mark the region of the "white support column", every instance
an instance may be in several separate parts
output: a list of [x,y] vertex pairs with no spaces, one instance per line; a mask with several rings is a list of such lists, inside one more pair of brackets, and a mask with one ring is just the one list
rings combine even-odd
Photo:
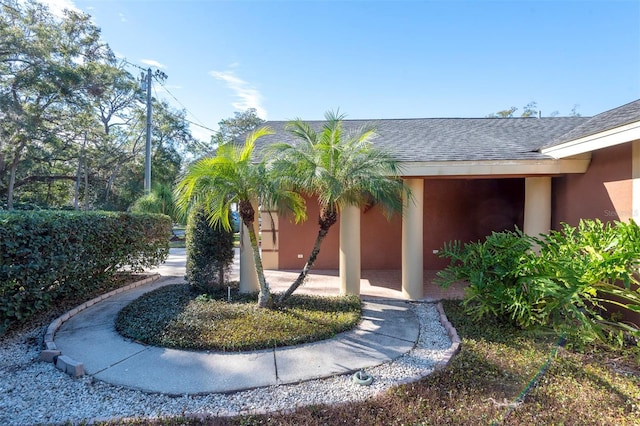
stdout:
[[360,208],[355,206],[348,206],[340,212],[340,253],[339,264],[340,286],[340,294],[360,295],[361,261],[360,224]]
[[424,189],[424,184],[423,179],[406,179],[405,183],[412,193],[410,199],[403,193],[403,215],[402,238],[402,286],[403,296],[407,299],[421,299],[424,297],[423,284],[423,231]]
[[[241,231],[240,258],[240,274],[239,291],[242,293],[250,293],[260,290],[251,243],[248,231],[245,225],[241,224]],[[255,219],[253,225],[257,238],[259,234],[259,228],[257,219],[258,215],[258,211],[257,204],[252,203],[253,206],[256,213],[254,216]]]
[[543,177],[531,177],[525,178],[525,196],[523,232],[528,235],[537,236],[542,233],[548,233],[551,228],[551,177],[545,176]]
[[633,142],[632,147],[632,214],[630,215],[636,223],[640,223],[640,140],[638,140]]

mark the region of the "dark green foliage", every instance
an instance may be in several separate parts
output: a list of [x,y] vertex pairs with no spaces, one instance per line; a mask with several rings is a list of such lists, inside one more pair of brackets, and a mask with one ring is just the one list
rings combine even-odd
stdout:
[[451,258],[451,263],[447,268],[439,272],[437,280],[440,285],[447,286],[456,281],[461,280],[469,281],[469,285],[466,290],[464,304],[467,310],[475,319],[480,319],[489,314],[496,316],[508,315],[511,306],[520,307],[515,301],[524,295],[520,292],[521,288],[518,284],[522,266],[531,249],[531,241],[518,230],[514,231],[494,232],[486,238],[484,242],[473,242],[463,245],[458,241],[454,241],[445,245],[439,252],[440,256]]
[[167,257],[171,222],[167,216],[98,212],[87,213],[51,211],[0,212],[0,332],[14,322],[21,322],[38,311],[47,308],[57,300],[71,294],[82,295],[123,269],[141,271],[162,261]]
[[240,295],[235,284],[232,290],[232,303],[227,302],[227,291],[218,291],[212,296],[200,295],[187,285],[171,285],[149,292],[122,309],[116,320],[116,329],[126,337],[157,346],[197,350],[241,351],[263,349],[305,343],[332,337],[336,334],[351,329],[358,323],[361,313],[361,300],[356,296],[326,297],[295,295],[289,301],[287,307],[275,310],[261,309],[256,306],[257,295]]
[[209,222],[205,210],[202,206],[195,206],[189,216],[186,231],[186,248],[187,252],[186,275],[186,280],[201,292],[212,293],[218,288],[225,286],[225,277],[228,273],[233,262],[234,254],[233,242],[234,238],[233,232],[225,230],[220,224],[214,226]]
[[640,256],[640,229],[634,222],[607,224],[597,221],[584,220],[575,228],[565,224],[561,231],[553,231],[538,238],[525,235],[520,230],[494,233],[481,242],[468,243],[463,246],[458,242],[447,243],[440,252],[440,256],[451,258],[451,264],[437,275],[439,284],[446,286],[459,279],[470,282],[464,303],[466,309],[477,321],[490,314],[509,321],[523,328],[551,325],[559,334],[566,334],[581,343],[597,340],[620,344],[627,338],[637,341],[640,334],[638,327],[617,321],[606,311],[612,307],[629,312],[640,312],[640,292],[637,285],[638,260]]

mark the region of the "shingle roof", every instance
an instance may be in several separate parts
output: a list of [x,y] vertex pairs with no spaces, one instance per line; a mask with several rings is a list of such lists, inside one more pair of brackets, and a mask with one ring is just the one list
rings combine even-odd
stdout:
[[615,128],[634,122],[640,121],[640,99],[614,109],[604,112],[593,117],[566,133],[554,139],[543,147],[550,147]]
[[[372,141],[376,146],[386,151],[399,161],[404,162],[457,161],[541,159],[551,158],[538,152],[541,147],[590,119],[585,117],[547,117],[543,118],[449,118],[345,120],[345,127],[350,130],[368,123],[373,125],[379,135]],[[260,139],[257,144],[258,151],[267,144],[282,142],[295,143],[295,138],[285,130],[286,121],[272,121],[266,123],[277,133]],[[315,129],[320,129],[324,121],[306,121]]]

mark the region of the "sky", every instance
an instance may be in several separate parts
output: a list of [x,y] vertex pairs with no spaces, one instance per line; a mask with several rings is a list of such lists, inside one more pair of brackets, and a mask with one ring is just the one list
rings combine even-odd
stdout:
[[[558,112],[561,116],[569,115],[574,107],[582,116],[591,116],[640,98],[640,0],[603,0],[469,1],[277,0],[249,1],[209,0],[42,0],[56,10],[66,7],[89,13],[114,52],[134,65],[164,72],[168,77],[163,86],[154,84],[154,95],[186,110],[189,121],[214,130],[219,121],[252,107],[266,120],[321,120],[327,110],[338,110],[351,119],[450,117],[480,117],[515,106],[517,116],[529,102],[535,101],[543,116]],[[206,141],[213,132],[191,124],[193,135]],[[133,66],[128,67],[135,76],[141,72]]]

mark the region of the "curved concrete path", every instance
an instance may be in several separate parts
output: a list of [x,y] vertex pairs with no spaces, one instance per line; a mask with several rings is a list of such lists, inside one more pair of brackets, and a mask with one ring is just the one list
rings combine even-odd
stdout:
[[292,383],[346,373],[388,362],[411,350],[418,338],[420,324],[406,302],[382,300],[364,302],[362,320],[356,330],[343,333],[331,339],[304,345],[241,353],[197,352],[170,349],[148,346],[123,338],[115,331],[114,320],[120,309],[144,293],[164,285],[184,282],[181,277],[171,276],[113,295],[75,314],[62,323],[53,336],[56,348],[64,355],[83,364],[85,373],[108,383],[146,391],[170,394],[192,394],[236,391],[279,384]]

